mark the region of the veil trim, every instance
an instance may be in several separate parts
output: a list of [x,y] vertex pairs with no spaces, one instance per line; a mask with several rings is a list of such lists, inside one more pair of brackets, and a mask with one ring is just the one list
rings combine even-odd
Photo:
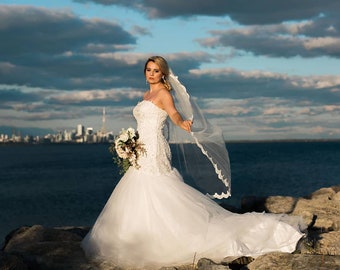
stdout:
[[[201,151],[209,160],[212,164],[218,177],[224,184],[224,185],[230,189],[230,185],[227,180],[227,179],[223,177],[222,171],[214,161],[207,151],[206,151],[202,145],[195,136],[193,132],[191,132],[191,134],[195,140],[196,144],[201,150]],[[205,195],[207,195],[212,198],[214,198],[221,199],[230,197],[231,195],[230,191],[228,190],[226,193],[222,192],[220,193],[222,194],[214,193],[213,195],[208,193]]]

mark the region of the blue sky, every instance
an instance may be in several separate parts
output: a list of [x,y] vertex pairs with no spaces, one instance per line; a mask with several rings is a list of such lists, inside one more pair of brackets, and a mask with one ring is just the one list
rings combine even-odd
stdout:
[[252,1],[218,0],[205,1],[153,0],[67,0],[49,1],[35,0],[7,1],[1,0],[0,8],[0,134],[10,127],[23,128],[40,128],[44,131],[72,130],[80,123],[96,130],[100,129],[102,107],[107,109],[107,129],[117,132],[122,128],[135,125],[131,110],[147,87],[142,73],[145,60],[151,55],[162,55],[167,59],[173,70],[198,102],[212,122],[222,127],[226,140],[297,139],[340,139],[340,20],[339,15],[340,3],[336,1],[289,0],[285,1],[257,0]]

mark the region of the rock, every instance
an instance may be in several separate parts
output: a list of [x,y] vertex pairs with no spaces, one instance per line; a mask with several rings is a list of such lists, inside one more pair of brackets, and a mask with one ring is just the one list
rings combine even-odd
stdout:
[[315,253],[317,254],[332,255],[336,255],[340,256],[340,232],[338,231],[333,231],[335,232],[321,233],[319,236],[319,241],[316,242],[315,249]]
[[[290,215],[301,216],[306,224],[309,225],[307,237],[303,241],[299,250],[301,254],[328,255],[340,256],[340,186],[333,186],[335,187],[322,188],[303,198],[295,198],[286,196],[271,196],[263,200],[263,198],[252,198],[252,201],[257,203],[247,203],[248,211],[255,211],[259,209],[266,209],[266,212],[279,214],[280,213],[285,213]],[[263,205],[260,205],[261,201],[263,201]],[[248,207],[253,205],[253,209]]]
[[222,260],[221,264],[227,265],[232,269],[238,268],[236,269],[238,269],[242,267],[243,266],[247,265],[251,262],[254,261],[254,258],[248,256],[244,256],[238,257],[240,256],[233,256],[231,257],[226,257]]
[[24,263],[23,259],[18,256],[10,254],[5,253],[1,251],[0,252],[0,270],[29,270],[28,266]]
[[309,195],[309,199],[315,200],[320,199],[325,200],[329,200],[333,197],[336,192],[335,191],[333,188],[329,187],[330,188],[322,188],[316,191]]
[[311,269],[326,270],[330,269],[339,270],[340,268],[340,256],[311,255],[305,254],[274,253],[269,253],[259,257],[254,261],[249,264],[246,269],[251,270],[302,270]]
[[286,214],[293,212],[296,204],[298,200],[297,198],[280,196],[270,196],[272,197],[268,197],[265,202],[265,206],[266,212],[275,213],[288,213]]
[[202,258],[198,261],[197,265],[197,269],[200,270],[230,270],[230,268],[228,266],[220,264],[218,264],[211,260],[206,258]]
[[6,242],[3,251],[8,254],[15,254],[22,257],[23,262],[27,265],[29,269],[42,269],[57,270],[64,269],[77,270],[94,269],[94,267],[88,263],[84,253],[80,245],[80,241],[83,239],[81,235],[86,233],[87,230],[83,228],[61,228],[57,229],[49,228],[45,228],[39,225],[35,225],[31,227],[23,227],[14,231],[6,238]]
[[314,227],[326,231],[340,230],[340,185],[328,188],[322,188],[314,192],[305,198],[295,198],[287,196],[273,196],[263,199],[262,197],[258,198],[245,198],[242,208],[243,211],[258,211],[263,209],[267,212],[276,214],[283,213],[300,216],[303,218],[306,224],[313,224]]
[[340,201],[335,201],[331,199],[333,197],[329,197],[329,194],[317,195],[319,196],[312,197],[312,199],[308,199],[300,198],[297,202],[294,209],[291,214],[301,216],[305,221],[308,225],[313,220],[313,216],[317,216],[314,226],[315,227],[319,228],[324,231],[331,231],[337,228],[340,216]]
[[331,199],[335,201],[340,201],[340,192],[338,192],[334,194]]
[[81,242],[82,237],[74,233],[62,229],[58,230],[58,229],[45,228],[40,225],[35,225],[31,227],[22,227],[17,230],[13,231],[10,236],[10,240],[5,244],[5,251],[10,252],[19,252],[19,253],[23,250],[27,250],[32,244],[46,242],[58,242],[61,240],[64,242]]

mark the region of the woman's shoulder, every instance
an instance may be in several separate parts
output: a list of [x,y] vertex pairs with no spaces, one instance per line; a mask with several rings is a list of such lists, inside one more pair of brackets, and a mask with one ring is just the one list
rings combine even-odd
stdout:
[[159,95],[161,98],[165,98],[167,99],[171,98],[172,100],[172,96],[170,92],[170,91],[165,88],[163,88],[159,90]]
[[173,99],[171,93],[165,88],[163,88],[159,90],[156,97],[153,99],[153,103],[157,105],[159,107],[164,110],[166,110],[166,108],[173,107],[174,105]]

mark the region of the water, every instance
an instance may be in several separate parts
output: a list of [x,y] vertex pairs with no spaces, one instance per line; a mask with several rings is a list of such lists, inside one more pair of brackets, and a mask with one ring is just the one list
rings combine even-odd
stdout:
[[[55,144],[43,145],[0,145],[0,241],[13,229],[26,225],[41,224],[45,226],[62,226],[69,225],[90,226],[94,222],[121,176],[112,161],[112,157],[108,150],[108,144],[93,144],[87,145],[73,144],[69,145],[63,144],[59,145]],[[227,143],[231,162],[232,180],[232,196],[227,202],[238,207],[241,197],[246,196],[260,196],[279,195],[299,197],[307,195],[319,188],[340,184],[340,142],[263,142],[259,143]]]

